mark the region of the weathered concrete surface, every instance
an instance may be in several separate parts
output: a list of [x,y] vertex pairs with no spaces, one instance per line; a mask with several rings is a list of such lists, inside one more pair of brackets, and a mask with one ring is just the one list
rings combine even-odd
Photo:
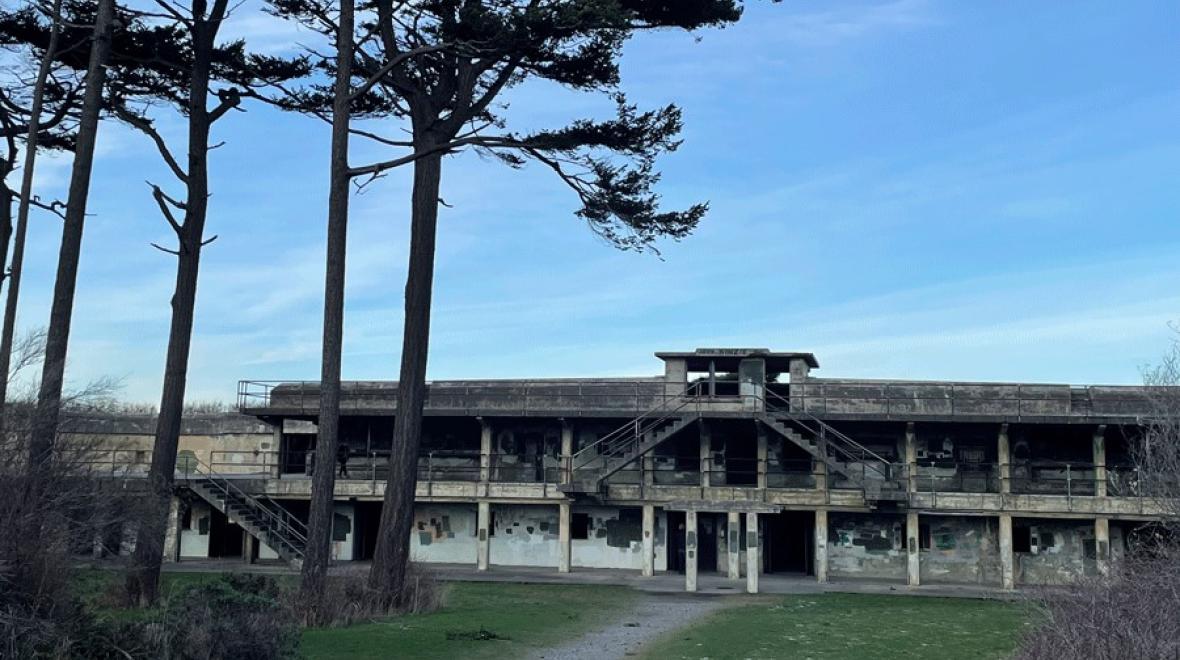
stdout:
[[634,605],[583,635],[560,645],[539,650],[525,658],[536,660],[610,660],[625,658],[638,652],[640,648],[666,632],[690,626],[696,621],[709,614],[729,605],[743,602],[738,599],[722,597],[693,597],[662,594],[644,594]]

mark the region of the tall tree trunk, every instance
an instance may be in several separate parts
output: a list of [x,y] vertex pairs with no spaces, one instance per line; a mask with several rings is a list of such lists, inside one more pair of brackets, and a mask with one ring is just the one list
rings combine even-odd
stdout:
[[114,0],[99,0],[93,39],[87,71],[64,220],[39,393],[30,442],[30,469],[36,470],[49,458],[55,439],[59,419],[66,360],[91,173],[106,74],[105,65],[110,52]]
[[[7,185],[0,183],[0,281],[7,278],[4,274],[11,239],[13,232],[13,209],[14,193]],[[10,174],[12,170],[7,170],[1,175],[5,178]]]
[[[409,265],[405,290],[405,318],[397,405],[389,472],[375,553],[368,582],[386,606],[396,605],[402,593],[409,554],[410,531],[412,526],[423,408],[426,392],[426,376],[436,233],[441,172],[441,155],[430,155],[415,161]],[[431,149],[433,143],[415,144],[416,152]]]
[[184,219],[178,234],[178,259],[174,293],[171,300],[172,314],[160,407],[148,480],[151,495],[145,500],[133,558],[133,565],[127,576],[128,599],[148,606],[157,600],[163,548],[167,532],[167,522],[173,491],[176,458],[183,411],[201,252],[207,212],[209,135],[211,122],[207,106],[213,45],[220,23],[224,16],[227,0],[216,0],[212,11],[208,17],[204,0],[192,2],[193,21],[191,25],[194,54],[189,84],[187,184]]
[[0,439],[4,436],[7,416],[6,405],[9,377],[25,245],[32,194],[32,187],[44,97],[44,92],[56,53],[61,30],[61,16],[62,0],[54,0],[52,7],[50,38],[40,63],[33,90],[26,137],[20,196],[8,283],[2,331],[0,329]]
[[353,0],[341,0],[337,40],[336,75],[333,106],[324,309],[319,410],[316,451],[311,495],[307,546],[302,567],[301,602],[316,611],[323,593],[330,554],[336,456],[339,434],[340,390],[345,284],[346,246],[350,180],[348,159],[354,16]]

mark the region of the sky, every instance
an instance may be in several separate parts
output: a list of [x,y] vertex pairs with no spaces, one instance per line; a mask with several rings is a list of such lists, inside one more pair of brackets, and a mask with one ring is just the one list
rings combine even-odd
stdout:
[[[684,110],[684,145],[660,160],[662,201],[670,209],[708,200],[711,210],[692,237],[659,245],[661,256],[619,252],[594,236],[576,216],[576,197],[543,168],[513,170],[470,153],[448,157],[443,166],[429,379],[654,375],[663,371],[653,352],[733,345],[815,352],[822,377],[1132,384],[1169,346],[1180,311],[1180,9],[1176,1],[987,3],[926,0],[824,3],[797,1],[748,3],[743,21],[726,29],[642,34],[627,43],[621,87],[644,108],[674,103]],[[204,251],[188,386],[188,399],[232,401],[239,379],[318,379],[322,314],[328,126],[251,104],[216,125],[208,232],[220,237]],[[148,245],[174,240],[150,199],[147,179],[179,193],[147,139],[110,121],[101,127],[69,353],[68,377],[76,383],[104,376],[122,378],[124,399],[151,403],[159,398],[176,262]],[[346,379],[397,379],[409,217],[409,172],[399,170],[352,198],[343,374]],[[511,128],[553,127],[611,110],[609,99],[528,83],[508,94]],[[57,218],[40,214],[32,222],[18,327],[46,324],[61,226]],[[244,5],[226,28],[260,51],[291,54],[314,38]],[[44,158],[36,176],[40,195],[62,194],[70,161]],[[356,143],[350,156],[354,166],[392,156],[387,148]],[[167,136],[183,146],[181,119],[161,109],[158,122]]]

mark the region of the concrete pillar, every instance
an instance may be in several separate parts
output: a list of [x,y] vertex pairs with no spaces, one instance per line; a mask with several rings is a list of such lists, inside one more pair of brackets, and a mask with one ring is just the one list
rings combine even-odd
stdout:
[[728,512],[727,517],[727,577],[732,580],[737,580],[741,579],[740,557],[741,523],[741,514],[737,512]]
[[1095,481],[1095,496],[1100,497],[1107,497],[1107,472],[1106,468],[1105,425],[1099,425],[1096,430],[1093,436],[1093,457]]
[[572,482],[572,462],[574,431],[572,423],[563,419],[562,421],[561,442],[559,459],[560,473],[560,483],[566,484]]
[[654,485],[655,481],[654,477],[655,471],[655,458],[649,453],[641,458],[641,463],[643,470],[643,483],[645,487]]
[[487,571],[489,567],[491,523],[490,508],[490,503],[486,501],[479,501],[477,504],[477,570],[482,571]]
[[257,540],[251,535],[243,530],[242,539],[242,560],[247,564],[251,564],[255,563],[255,549],[257,546]]
[[713,518],[715,546],[716,554],[715,553],[714,571],[719,574],[726,574],[728,571],[728,553],[727,549],[728,545],[726,537],[727,531],[727,524],[725,521],[725,516],[721,514],[711,514]]
[[268,472],[271,478],[277,479],[281,477],[283,449],[282,444],[282,423],[281,421],[274,426],[271,452],[270,455],[272,462],[269,466]]
[[999,545],[1001,565],[1002,586],[1006,590],[1013,590],[1015,586],[1015,572],[1012,536],[1012,515],[1002,513],[999,517]]
[[493,431],[491,424],[485,418],[479,418],[481,426],[480,445],[480,481],[485,483],[491,480],[491,476],[492,435]]
[[686,511],[685,517],[685,590],[689,592],[697,592],[698,551],[697,524],[697,511]]
[[828,511],[818,509],[815,513],[815,537],[814,568],[817,582],[825,584],[828,580],[827,542],[828,538]]
[[700,463],[700,486],[705,487],[710,487],[710,471],[712,468],[712,450],[711,436],[708,425],[703,418],[699,421],[700,435],[699,457]]
[[559,549],[558,572],[565,573],[570,572],[571,562],[571,517],[570,504],[562,501],[559,505]]
[[654,576],[655,566],[655,557],[654,553],[655,541],[655,513],[654,506],[646,503],[642,508],[642,544],[643,552],[642,575],[646,577]]
[[918,512],[908,512],[906,516],[907,560],[907,585],[912,586],[920,586],[920,545],[919,541],[920,529]]
[[746,548],[747,556],[747,592],[751,594],[758,593],[758,582],[761,566],[760,562],[758,514],[752,512],[746,514],[747,540]]
[[801,411],[806,409],[806,405],[804,395],[805,384],[809,374],[810,367],[804,359],[800,358],[796,358],[789,361],[789,391],[790,409],[797,411]]
[[175,562],[179,560],[180,542],[180,517],[181,501],[179,497],[171,497],[163,551],[163,561],[168,562]]
[[756,423],[757,433],[757,460],[756,462],[757,488],[764,490],[767,486],[768,439],[765,425]]
[[1105,576],[1109,574],[1110,564],[1110,540],[1109,519],[1104,517],[1095,518],[1095,542],[1096,564],[1098,573]]
[[687,387],[687,379],[688,373],[686,360],[682,358],[670,358],[665,360],[665,395],[668,397],[677,397],[683,394]]
[[999,466],[999,492],[1003,494],[1011,493],[1011,457],[1008,433],[1008,423],[1001,424],[997,440],[997,458]]
[[823,461],[816,458],[816,464],[814,477],[816,490],[824,492],[828,491],[828,465]]
[[912,493],[917,492],[918,488],[917,471],[916,433],[914,423],[911,422],[906,424],[905,435],[905,452],[907,483],[907,492]]

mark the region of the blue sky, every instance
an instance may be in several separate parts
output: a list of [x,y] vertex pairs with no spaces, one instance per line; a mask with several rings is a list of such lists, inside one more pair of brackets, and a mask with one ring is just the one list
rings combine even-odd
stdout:
[[[974,3],[900,0],[868,3],[751,2],[743,23],[720,32],[644,34],[627,45],[623,88],[645,107],[674,102],[683,108],[686,127],[682,149],[662,160],[662,192],[669,207],[708,199],[712,209],[694,237],[661,246],[663,258],[617,252],[592,235],[576,217],[574,196],[539,167],[517,172],[467,153],[444,164],[440,222],[430,378],[656,374],[662,369],[652,352],[732,345],[816,352],[822,376],[1133,384],[1170,341],[1169,322],[1180,318],[1180,69],[1180,6],[1173,2]],[[204,254],[188,398],[230,400],[237,380],[318,378],[326,191],[327,126],[252,105],[217,126],[209,231],[221,236]],[[107,374],[124,378],[126,399],[158,400],[174,269],[172,258],[147,246],[171,239],[142,181],[169,182],[145,138],[109,123],[100,136],[68,370],[76,382]],[[393,379],[397,374],[408,221],[408,171],[389,176],[353,199],[344,375],[353,379]],[[609,100],[528,84],[510,94],[512,127],[556,126],[572,118],[609,112]],[[20,326],[45,324],[60,228],[55,218],[37,217],[31,231]],[[242,8],[232,32],[274,53],[311,37]],[[47,159],[37,177],[43,196],[62,189],[69,162]],[[387,155],[381,148],[357,144],[352,159],[356,165]],[[162,113],[164,131],[183,139],[180,121]]]

